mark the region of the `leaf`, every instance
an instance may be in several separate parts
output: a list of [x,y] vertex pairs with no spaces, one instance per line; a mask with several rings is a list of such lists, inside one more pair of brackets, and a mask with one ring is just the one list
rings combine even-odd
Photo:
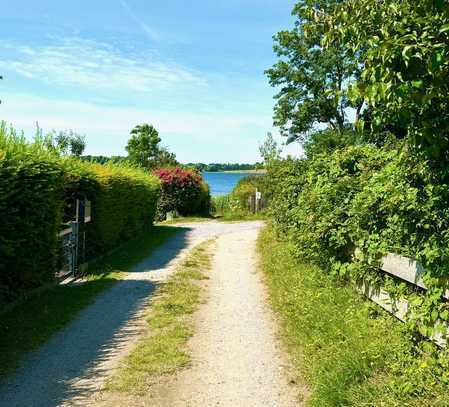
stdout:
[[440,34],[445,32],[449,31],[449,24],[446,24],[442,26],[441,27],[439,31]]
[[409,60],[410,58],[407,54],[409,50],[410,50],[415,46],[411,45],[408,45],[403,48],[402,54],[404,58],[404,59]]

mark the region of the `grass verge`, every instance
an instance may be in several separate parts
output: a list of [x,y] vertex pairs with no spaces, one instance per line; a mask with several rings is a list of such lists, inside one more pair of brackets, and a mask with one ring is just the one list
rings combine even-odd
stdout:
[[266,213],[262,212],[255,214],[244,212],[226,212],[224,213],[202,217],[182,217],[176,218],[172,220],[159,222],[158,225],[174,225],[186,223],[198,223],[210,221],[229,222],[249,221],[266,220],[267,218]]
[[173,225],[185,223],[192,223],[205,222],[213,220],[215,220],[215,216],[191,216],[189,217],[178,217],[171,220],[162,221],[157,224],[162,225]]
[[192,334],[192,322],[190,316],[197,308],[202,299],[200,281],[208,278],[205,273],[210,269],[212,254],[210,247],[213,241],[208,241],[197,246],[180,265],[176,271],[165,284],[161,285],[151,304],[147,320],[148,324],[148,334],[140,340],[135,348],[108,382],[106,389],[123,393],[140,394],[146,393],[152,384],[156,383],[162,375],[171,374],[188,365],[190,359],[185,349],[185,345]]
[[370,302],[365,300],[350,288],[337,282],[319,268],[298,262],[292,254],[292,249],[287,243],[277,241],[272,228],[268,227],[261,233],[258,244],[261,255],[261,266],[265,274],[273,306],[281,321],[281,331],[300,377],[309,384],[312,393],[307,403],[312,406],[448,406],[449,402],[447,351],[440,351],[428,342],[414,343],[405,326]]
[[46,342],[51,335],[64,327],[84,308],[91,303],[100,292],[108,288],[117,281],[121,279],[123,273],[150,254],[152,250],[159,246],[169,237],[178,231],[176,228],[156,226],[147,233],[130,241],[116,250],[91,265],[86,283],[74,285],[56,285],[19,303],[18,305],[4,313],[0,314],[0,377],[14,369],[25,354]]

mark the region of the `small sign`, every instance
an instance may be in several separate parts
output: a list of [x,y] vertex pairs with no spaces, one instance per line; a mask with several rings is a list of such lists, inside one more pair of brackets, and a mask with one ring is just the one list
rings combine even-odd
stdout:
[[262,196],[262,193],[258,191],[256,193],[256,200],[261,200]]

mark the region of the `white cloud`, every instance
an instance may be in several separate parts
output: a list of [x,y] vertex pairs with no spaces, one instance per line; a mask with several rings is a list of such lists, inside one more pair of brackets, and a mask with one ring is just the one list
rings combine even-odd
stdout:
[[124,91],[150,92],[182,86],[199,86],[207,84],[200,74],[177,64],[158,60],[154,55],[124,55],[111,45],[77,38],[63,40],[57,44],[33,47],[25,46],[16,46],[4,43],[0,44],[4,48],[14,49],[15,58],[0,59],[0,64],[3,70],[13,71],[27,78],[44,81],[52,84],[76,86],[88,89],[100,89]]
[[264,140],[267,131],[275,131],[271,127],[271,117],[264,115],[254,115],[243,113],[230,114],[217,112],[199,113],[192,111],[179,112],[128,107],[103,106],[98,104],[60,100],[53,100],[41,97],[12,93],[2,95],[4,100],[0,108],[0,119],[5,119],[18,129],[23,129],[28,136],[34,134],[36,120],[44,131],[64,129],[71,129],[87,136],[87,153],[94,154],[110,155],[125,154],[124,150],[131,128],[140,123],[147,122],[154,124],[159,131],[165,144],[184,162],[192,161],[213,162],[252,162],[260,159],[258,149],[259,144]]

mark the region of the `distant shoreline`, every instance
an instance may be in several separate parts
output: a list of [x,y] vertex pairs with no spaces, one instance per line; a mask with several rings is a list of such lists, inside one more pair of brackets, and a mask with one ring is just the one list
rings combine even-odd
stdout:
[[259,174],[264,174],[268,171],[265,169],[259,169],[257,170],[236,170],[218,171],[206,171],[204,172],[211,173],[240,173]]

